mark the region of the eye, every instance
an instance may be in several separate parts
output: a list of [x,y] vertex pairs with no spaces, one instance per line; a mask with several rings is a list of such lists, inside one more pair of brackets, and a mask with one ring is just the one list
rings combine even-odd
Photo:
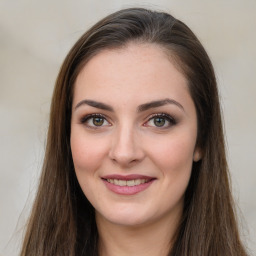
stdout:
[[81,123],[86,125],[87,126],[91,128],[96,128],[108,126],[112,125],[107,121],[107,120],[104,115],[98,114],[91,114],[86,116],[81,119]]
[[176,122],[174,118],[167,114],[162,113],[160,114],[155,114],[149,118],[149,120],[143,125],[145,126],[161,128],[166,128],[171,127],[171,126],[176,124]]

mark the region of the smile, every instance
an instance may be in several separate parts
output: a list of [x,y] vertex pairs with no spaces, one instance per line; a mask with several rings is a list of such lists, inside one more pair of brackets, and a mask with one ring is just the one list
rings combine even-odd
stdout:
[[150,181],[149,179],[138,179],[128,180],[112,179],[107,179],[107,182],[120,186],[126,186],[130,187],[134,186],[138,186],[138,185],[146,183]]
[[141,192],[145,190],[152,185],[152,184],[156,179],[155,177],[151,177],[142,175],[125,175],[127,176],[119,175],[110,175],[102,177],[102,179],[108,189],[113,192],[120,195],[133,195]]

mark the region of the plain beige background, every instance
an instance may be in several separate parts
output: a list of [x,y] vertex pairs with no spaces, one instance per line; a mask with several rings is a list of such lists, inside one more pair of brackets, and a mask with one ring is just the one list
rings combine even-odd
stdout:
[[68,51],[73,44],[84,31],[105,15],[123,7],[139,6],[152,8],[169,12],[189,25],[203,43],[211,58],[215,68],[220,89],[224,115],[228,154],[235,200],[237,201],[242,213],[243,238],[247,243],[253,254],[256,253],[255,239],[256,235],[256,172],[255,168],[256,150],[256,87],[255,83],[256,63],[256,0],[196,0],[192,1],[170,0],[135,1],[109,0],[99,1],[80,0],[74,1],[58,0],[52,1],[0,0],[0,135],[0,255],[17,256],[24,225],[31,206],[36,189],[43,156],[51,96],[54,84],[60,65]]

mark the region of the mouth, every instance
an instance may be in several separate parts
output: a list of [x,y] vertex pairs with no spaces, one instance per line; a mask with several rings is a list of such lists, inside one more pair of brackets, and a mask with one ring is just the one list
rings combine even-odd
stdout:
[[112,184],[114,184],[120,186],[126,186],[131,187],[140,185],[146,183],[150,182],[153,179],[134,179],[130,180],[114,179],[106,179],[106,181]]
[[126,195],[133,195],[145,190],[146,189],[157,179],[153,177],[144,176],[140,175],[130,175],[126,176],[116,175],[110,175],[108,176],[102,177],[102,179],[108,189],[117,194]]

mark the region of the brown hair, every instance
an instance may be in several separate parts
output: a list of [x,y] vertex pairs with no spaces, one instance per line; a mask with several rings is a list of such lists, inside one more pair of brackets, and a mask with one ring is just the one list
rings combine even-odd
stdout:
[[176,64],[186,77],[189,89],[197,110],[198,122],[198,144],[204,154],[202,160],[193,164],[192,175],[185,196],[185,202],[182,220],[176,233],[175,242],[168,255],[185,256],[214,256],[218,255],[233,256],[247,255],[240,241],[230,189],[218,93],[214,71],[210,60],[202,45],[193,33],[185,24],[168,14],[139,8],[131,8],[122,10],[108,16],[96,24],[78,40],[65,59],[58,76],[52,100],[48,137],[43,168],[38,191],[29,221],[21,254],[23,256],[51,256],[98,255],[97,247],[98,237],[93,208],[84,195],[80,188],[75,175],[70,146],[70,127],[73,87],[76,77],[83,66],[96,54],[105,49],[123,47],[129,42],[150,43],[161,45],[174,59]]

